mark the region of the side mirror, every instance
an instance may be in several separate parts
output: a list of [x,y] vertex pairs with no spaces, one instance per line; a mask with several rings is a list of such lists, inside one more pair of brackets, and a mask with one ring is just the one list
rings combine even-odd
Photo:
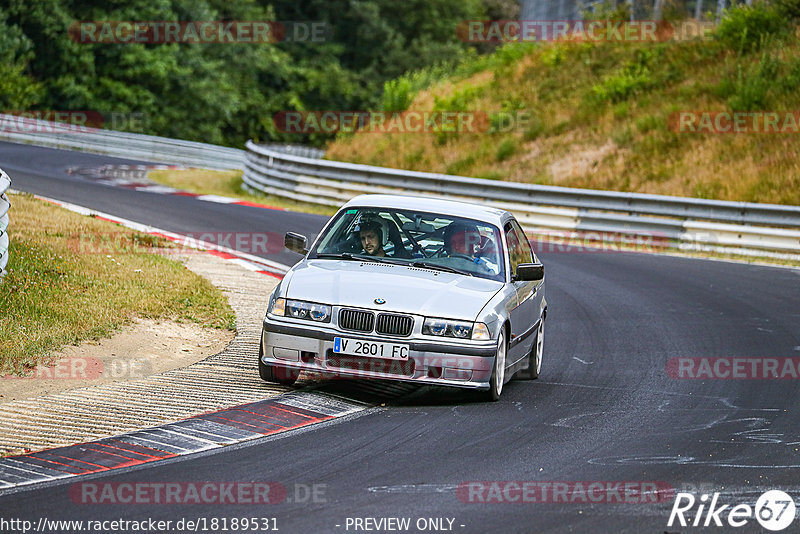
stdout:
[[518,264],[516,272],[511,281],[538,281],[544,279],[544,266],[540,263],[528,263],[526,264]]
[[284,242],[286,248],[294,252],[304,255],[308,253],[307,244],[307,238],[304,236],[296,233],[290,232],[286,232]]

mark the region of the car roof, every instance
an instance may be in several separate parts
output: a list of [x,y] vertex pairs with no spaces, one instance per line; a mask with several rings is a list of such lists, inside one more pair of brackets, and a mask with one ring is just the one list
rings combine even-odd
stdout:
[[508,211],[472,203],[435,198],[418,196],[376,194],[372,195],[361,195],[352,199],[344,205],[342,209],[352,207],[371,207],[401,209],[437,213],[444,215],[468,218],[491,223],[500,227],[511,215]]

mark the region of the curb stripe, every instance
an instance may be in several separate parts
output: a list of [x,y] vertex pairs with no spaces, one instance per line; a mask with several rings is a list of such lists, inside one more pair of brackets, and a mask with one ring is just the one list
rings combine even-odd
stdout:
[[0,492],[20,486],[146,464],[170,458],[223,447],[232,444],[281,433],[329,420],[366,409],[370,404],[318,392],[297,391],[255,402],[196,416],[185,420],[89,442],[18,456],[0,458]]
[[[103,452],[131,460],[135,460],[139,461],[154,457],[130,451],[104,444],[89,443],[83,446],[88,450],[95,450],[99,452]],[[104,449],[108,449],[108,451],[104,451]]]
[[172,457],[173,455],[169,453],[148,447],[140,446],[135,444],[129,443],[113,438],[106,438],[91,443],[117,448],[139,454],[143,456],[151,458],[155,460]]
[[81,474],[86,473],[86,470],[66,465],[62,463],[44,459],[40,457],[19,456],[17,457],[10,457],[0,460],[4,465],[7,460],[14,460],[39,466],[58,471],[64,474],[69,475]]
[[249,207],[282,211],[286,211],[286,209],[284,208],[263,204],[253,202],[249,201],[244,201],[236,200],[231,204],[234,204]]

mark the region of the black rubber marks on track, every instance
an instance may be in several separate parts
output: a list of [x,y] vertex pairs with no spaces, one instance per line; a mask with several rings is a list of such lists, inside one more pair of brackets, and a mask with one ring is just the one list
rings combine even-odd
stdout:
[[367,408],[369,403],[313,391],[296,391],[261,401],[201,415],[182,421],[82,444],[73,445],[24,455],[0,459],[0,490],[52,480],[134,466],[169,458],[216,448],[256,438],[279,433],[350,414]]

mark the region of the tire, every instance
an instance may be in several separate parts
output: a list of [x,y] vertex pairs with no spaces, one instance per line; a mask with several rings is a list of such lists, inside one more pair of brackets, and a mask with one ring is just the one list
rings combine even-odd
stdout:
[[544,337],[544,317],[540,318],[538,329],[536,333],[536,338],[528,358],[529,358],[529,364],[528,368],[517,372],[515,377],[524,380],[531,380],[538,379],[541,371]]
[[500,399],[505,379],[505,369],[507,349],[507,345],[505,339],[505,329],[502,328],[498,337],[497,349],[492,372],[490,379],[490,386],[488,391],[483,394],[485,400],[494,402]]
[[265,364],[262,360],[263,352],[263,346],[259,343],[258,365],[260,378],[264,381],[289,386],[293,385],[296,381],[299,375],[299,371],[295,369],[273,366]]

